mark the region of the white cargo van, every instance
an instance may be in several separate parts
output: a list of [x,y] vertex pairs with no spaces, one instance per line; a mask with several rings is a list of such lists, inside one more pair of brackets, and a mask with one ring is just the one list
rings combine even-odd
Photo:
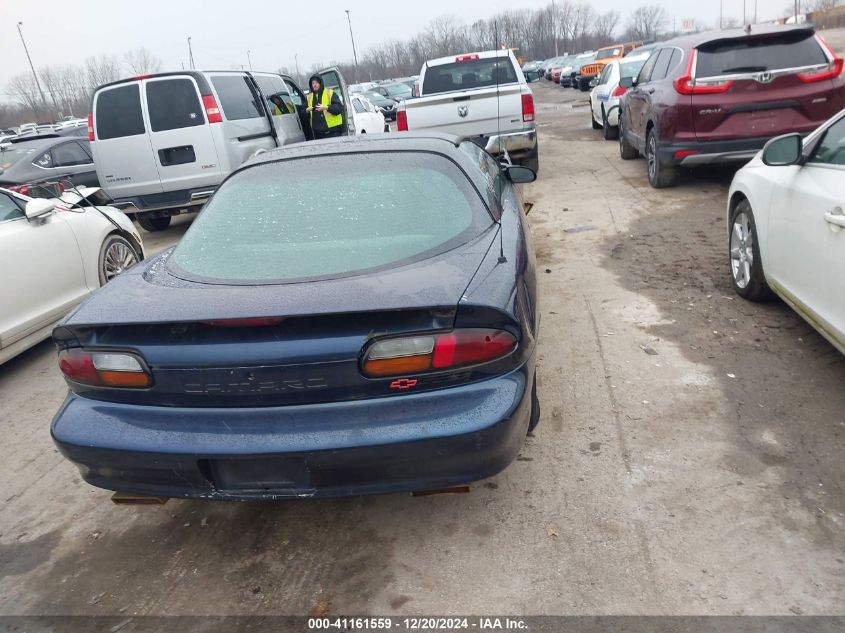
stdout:
[[[88,134],[100,184],[114,200],[114,205],[136,215],[139,224],[148,231],[162,230],[170,224],[171,216],[188,211],[197,211],[226,176],[257,152],[311,138],[306,99],[303,92],[290,77],[272,73],[231,71],[183,71],[139,76],[101,86],[94,91]],[[348,135],[355,132],[344,80],[336,68],[320,71],[325,85],[337,91],[345,106],[344,124]]]

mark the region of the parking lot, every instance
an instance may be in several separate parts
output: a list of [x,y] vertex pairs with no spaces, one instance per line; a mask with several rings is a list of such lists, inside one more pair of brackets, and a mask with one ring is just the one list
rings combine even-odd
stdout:
[[[4,432],[0,460],[5,508],[0,519],[0,611],[4,614],[469,614],[827,614],[840,612],[845,591],[845,472],[841,466],[845,440],[845,359],[781,302],[750,304],[736,296],[730,284],[726,243],[725,200],[732,173],[727,170],[700,170],[669,191],[650,188],[642,160],[621,162],[617,146],[590,128],[586,94],[544,82],[532,84],[537,100],[542,175],[524,191],[540,269],[542,319],[539,374],[542,421],[516,461],[497,477],[473,486],[470,494],[426,497],[396,496],[269,503],[215,503],[173,500],[161,507],[112,506],[109,492],[89,487],[52,445],[48,424],[67,392],[50,342],[45,342],[0,367],[0,425]],[[177,241],[191,218],[183,217],[162,233],[142,234],[151,253]]]

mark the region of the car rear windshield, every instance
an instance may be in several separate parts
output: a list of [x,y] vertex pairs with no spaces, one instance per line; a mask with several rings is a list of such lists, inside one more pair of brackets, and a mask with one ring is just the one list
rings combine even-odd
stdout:
[[98,94],[97,98],[95,115],[96,135],[97,140],[104,140],[138,135],[146,133],[142,114],[139,85],[135,83],[105,90]]
[[480,197],[463,172],[444,156],[415,152],[321,156],[261,164],[241,171],[221,186],[177,246],[167,264],[173,274],[184,279],[210,283],[243,284],[267,284],[342,277],[400,265],[437,255],[473,239],[493,222]]
[[494,86],[498,84],[514,83],[518,81],[513,64],[508,57],[491,57],[444,64],[430,67],[426,71],[422,89],[423,94],[429,94]]
[[696,76],[701,77],[710,77],[728,74],[767,71],[810,66],[828,63],[826,55],[810,31],[799,30],[762,37],[753,37],[730,40],[723,40],[700,46],[698,50]]
[[8,170],[17,164],[27,159],[30,160],[34,159],[36,155],[36,148],[32,147],[17,147],[13,146],[8,148],[0,148],[0,169],[4,170]]

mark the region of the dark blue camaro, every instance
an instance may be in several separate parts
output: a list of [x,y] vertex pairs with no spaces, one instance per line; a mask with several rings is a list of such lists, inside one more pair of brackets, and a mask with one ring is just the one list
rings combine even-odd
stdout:
[[115,279],[75,310],[53,333],[70,393],[51,424],[54,441],[90,484],[112,490],[150,496],[228,499],[333,496],[442,488],[486,478],[504,469],[516,456],[539,415],[534,372],[538,321],[535,260],[516,182],[534,180],[525,167],[501,168],[494,159],[472,142],[446,136],[404,134],[311,143],[272,151],[253,159],[226,179],[178,245]]

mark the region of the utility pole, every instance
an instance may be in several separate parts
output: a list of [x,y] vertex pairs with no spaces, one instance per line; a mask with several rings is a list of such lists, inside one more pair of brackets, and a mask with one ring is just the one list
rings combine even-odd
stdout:
[[192,50],[191,41],[191,37],[189,36],[188,35],[187,40],[189,52],[189,63],[191,70],[195,69],[195,64],[193,55]]
[[557,29],[557,18],[556,5],[554,0],[552,0],[552,19],[553,35],[555,51],[555,57],[559,56],[558,44]]
[[350,12],[349,8],[344,12],[346,12],[349,26],[350,36],[352,44],[353,52],[355,67],[355,76],[354,81],[358,82],[357,81],[358,75],[359,73],[357,55],[351,23]]
[[296,53],[295,56],[295,63],[297,78],[297,83],[301,85],[302,81],[302,80],[299,69],[298,62],[298,53]]
[[743,12],[742,23],[744,27],[746,23],[746,0],[743,0]]
[[720,24],[719,26],[720,30],[723,29],[723,0],[720,0]]
[[759,1],[755,0],[754,9],[754,23],[756,26],[758,17],[757,8],[758,2]]
[[249,66],[250,71],[252,71],[253,70],[250,53],[251,53],[251,50],[248,49],[247,51],[247,55]]
[[46,101],[44,93],[42,89],[36,72],[23,36],[21,28],[23,23],[20,20],[17,24],[17,28],[33,75],[37,87],[41,98],[42,106],[46,108]]

